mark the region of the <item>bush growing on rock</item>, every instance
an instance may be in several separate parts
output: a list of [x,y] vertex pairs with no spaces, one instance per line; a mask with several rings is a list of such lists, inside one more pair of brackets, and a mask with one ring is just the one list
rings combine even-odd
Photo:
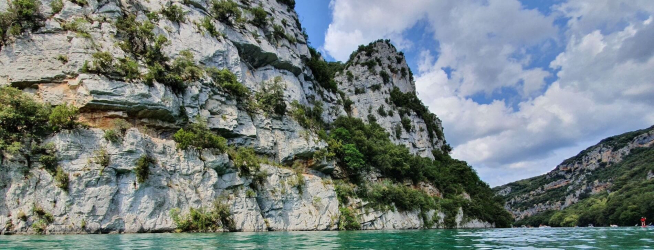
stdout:
[[61,25],[63,29],[68,31],[72,31],[87,37],[90,36],[85,27],[90,24],[89,23],[85,18],[77,18],[70,20],[66,21]]
[[317,131],[325,125],[321,117],[323,112],[322,102],[314,102],[314,107],[312,108],[301,104],[295,99],[291,104],[291,108],[290,113],[291,117],[297,121],[302,127],[316,131]]
[[88,66],[88,72],[103,74],[107,75],[114,72],[114,58],[112,54],[108,52],[97,52],[92,55],[93,60],[92,62],[92,66]]
[[257,106],[267,114],[275,114],[280,116],[286,114],[286,104],[284,100],[284,89],[286,88],[282,83],[282,77],[275,77],[272,83],[265,83],[261,91],[257,92],[255,96]]
[[400,124],[397,124],[394,128],[395,135],[396,139],[400,139],[402,134],[402,128]]
[[[169,57],[164,54],[163,48],[169,44],[169,40],[165,36],[161,35],[155,36],[153,31],[155,26],[151,21],[136,22],[136,15],[128,15],[116,21],[117,37],[120,41],[118,45],[124,52],[132,54],[137,59],[143,59],[148,69],[148,71],[143,78],[146,83],[151,85],[155,81],[170,87],[174,92],[181,92],[186,86],[185,82],[200,80],[204,72],[194,61],[193,54],[189,51],[182,51],[178,57],[171,63]],[[140,74],[137,67],[137,63],[126,59],[121,71],[128,79],[137,78]]]
[[117,34],[117,38],[121,40],[118,44],[123,51],[130,53],[138,58],[143,57],[148,52],[148,48],[155,38],[153,31],[155,26],[151,21],[136,22],[136,15],[128,15],[116,21]]
[[141,78],[141,75],[139,70],[139,66],[137,62],[129,58],[119,58],[118,63],[114,66],[118,74],[122,75],[125,79],[129,81],[136,80]]
[[212,67],[207,69],[208,75],[213,79],[214,83],[222,88],[227,92],[239,99],[245,99],[249,98],[250,94],[250,90],[237,80],[237,76],[227,69],[219,69]]
[[428,108],[421,101],[414,92],[403,93],[396,87],[394,87],[390,94],[392,103],[401,108],[406,108],[414,111],[417,115],[419,117],[424,120],[427,127],[427,131],[430,139],[438,138],[439,140],[443,140],[444,136],[441,128],[438,126],[437,121],[439,121],[438,117],[430,112]]
[[59,167],[58,166],[56,170],[56,174],[54,177],[55,183],[56,181],[56,186],[60,188],[66,192],[68,191],[69,182],[69,178],[68,174],[64,172],[63,168]]
[[305,63],[311,70],[313,75],[316,80],[321,86],[329,91],[334,92],[338,91],[338,87],[334,77],[336,73],[341,71],[344,67],[343,63],[337,62],[327,62],[323,60],[321,54],[313,48],[309,47],[311,58]]
[[250,11],[254,17],[252,21],[251,21],[253,25],[263,28],[267,25],[267,18],[268,14],[261,6],[257,6],[259,7],[251,8]]
[[52,132],[52,127],[49,123],[49,118],[51,109],[47,106],[35,101],[31,96],[15,88],[9,87],[0,87],[0,151],[8,151],[22,155],[28,160],[28,167],[31,163],[30,158],[32,151],[33,145],[38,145],[44,137]]
[[385,117],[387,116],[387,114],[385,110],[383,105],[379,105],[381,106],[377,109],[377,112],[380,116]]
[[232,26],[235,22],[237,23],[242,21],[241,19],[242,13],[237,3],[230,0],[213,0],[212,5],[212,11],[218,20]]
[[228,204],[227,206],[221,197],[212,203],[212,209],[208,211],[203,208],[196,209],[191,207],[187,215],[182,215],[180,209],[171,209],[170,214],[177,227],[177,232],[214,232],[220,229],[220,225],[221,227],[230,231],[235,231],[235,225],[233,219],[231,218],[231,214]]
[[50,2],[50,4],[53,14],[57,14],[62,10],[64,5],[62,0],[54,0]]
[[186,14],[180,6],[171,3],[167,6],[162,8],[161,10],[161,14],[165,17],[172,22],[178,23],[182,23],[186,21]]
[[62,129],[73,129],[78,125],[77,120],[79,113],[79,109],[71,105],[63,104],[55,107],[49,116],[49,121],[52,126],[54,126],[55,130]]
[[[280,41],[281,39],[285,39],[289,41],[292,44],[297,42],[296,38],[292,36],[287,33],[286,32],[282,26],[275,24],[273,24],[273,34],[272,34],[275,39],[275,40]],[[281,20],[284,21],[284,20],[285,19]]]
[[361,226],[352,209],[346,207],[343,207],[339,208],[340,213],[339,224],[338,226],[339,230],[360,230]]
[[203,69],[196,65],[193,54],[188,50],[180,51],[180,55],[173,61],[171,70],[173,75],[179,75],[183,82],[195,81],[199,80],[202,76],[204,72]]
[[35,30],[43,25],[44,18],[40,11],[40,6],[41,2],[36,0],[14,0],[9,2],[8,3],[8,8],[6,12],[0,13],[0,48],[6,43],[7,35],[16,36],[20,35],[23,32],[29,30]]
[[102,170],[110,165],[111,161],[110,157],[106,149],[102,148],[94,152],[95,155],[94,158],[96,164],[99,164],[102,168]]
[[136,174],[138,183],[143,183],[148,179],[150,172],[150,165],[152,165],[156,163],[154,159],[148,155],[143,155],[137,160],[136,165],[134,169],[134,171]]
[[201,24],[200,22],[200,26],[204,28],[211,36],[215,38],[219,38],[223,36],[222,35],[220,32],[218,32],[215,26],[211,17],[207,16],[204,18],[203,18]]
[[244,147],[240,147],[236,149],[232,149],[228,151],[229,158],[233,161],[236,168],[239,169],[239,173],[242,175],[247,176],[251,175],[252,173],[259,172],[261,160],[256,154],[253,148]]
[[182,51],[178,57],[172,62],[172,65],[168,65],[166,57],[162,55],[152,55],[161,53],[161,47],[169,41],[163,36],[159,36],[151,53],[148,54],[151,59],[147,59],[146,62],[150,62],[148,68],[149,72],[146,74],[145,79],[147,83],[152,84],[154,80],[165,85],[171,87],[172,91],[181,92],[186,86],[186,82],[199,80],[202,76],[204,72],[200,67],[195,64],[193,54],[189,51]]
[[53,154],[45,154],[41,156],[40,155],[39,161],[45,169],[49,171],[50,172],[55,172],[56,169],[58,165],[58,158]]
[[411,120],[407,117],[402,117],[401,122],[402,125],[406,132],[410,132],[412,128],[411,125]]
[[385,84],[391,83],[390,82],[390,77],[388,73],[386,71],[382,70],[380,73],[381,78],[382,77],[384,85]]
[[107,130],[105,130],[104,133],[103,138],[108,141],[114,143],[120,142],[121,141],[121,137],[118,132],[115,131],[117,130],[109,129]]
[[115,143],[120,142],[123,136],[126,132],[131,126],[131,124],[125,120],[120,118],[112,120],[112,128],[104,131],[104,135],[103,138],[108,141]]
[[211,132],[208,128],[205,121],[197,119],[196,123],[189,124],[186,129],[182,128],[174,134],[173,138],[177,144],[177,148],[186,150],[191,146],[198,149],[206,149],[214,148],[219,150],[224,153],[227,148],[227,140],[224,138]]
[[353,173],[358,173],[362,171],[365,167],[364,155],[360,153],[354,144],[344,144],[342,149],[343,153],[343,160],[345,169]]
[[48,225],[48,224],[45,220],[41,219],[39,219],[33,223],[31,227],[36,233],[37,234],[43,234],[45,231]]
[[352,111],[352,106],[354,103],[351,99],[347,98],[346,97],[343,103],[344,109],[349,115]]

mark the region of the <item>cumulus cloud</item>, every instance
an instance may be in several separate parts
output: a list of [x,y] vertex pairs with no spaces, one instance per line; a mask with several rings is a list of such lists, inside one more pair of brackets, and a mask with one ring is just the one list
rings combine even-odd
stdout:
[[[536,10],[527,9],[517,0],[414,1],[407,5],[405,1],[335,0],[331,4],[334,18],[326,34],[324,50],[337,59],[345,60],[356,47],[382,37],[387,38],[400,36],[422,19],[426,21],[437,47],[422,51],[419,56],[416,88],[422,100],[443,120],[446,138],[454,147],[453,156],[468,161],[478,170],[483,179],[495,185],[549,171],[561,161],[606,136],[654,125],[654,62],[654,24],[651,17],[654,12],[654,1],[572,1],[550,6],[551,12],[547,16]],[[547,64],[537,67],[531,66],[531,58],[540,56],[541,51],[556,48],[563,51]],[[508,88],[516,94],[483,103],[475,101],[474,95],[492,96]],[[557,20],[565,20],[559,29],[555,24]],[[545,81],[549,77],[555,79],[549,84]],[[439,52],[434,56],[430,50]]]

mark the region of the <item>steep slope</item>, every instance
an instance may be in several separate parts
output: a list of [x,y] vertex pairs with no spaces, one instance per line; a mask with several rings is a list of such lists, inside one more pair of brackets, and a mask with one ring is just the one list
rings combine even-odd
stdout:
[[351,116],[367,121],[373,120],[383,127],[391,136],[392,141],[398,144],[402,144],[409,148],[412,153],[416,153],[424,157],[432,157],[432,150],[446,146],[440,120],[426,109],[415,95],[416,91],[411,71],[405,61],[403,53],[398,53],[393,45],[387,40],[382,40],[360,48],[352,54],[345,69],[334,78],[340,84],[339,89],[352,101]]
[[[44,1],[26,0],[0,3],[2,39],[0,45],[0,152],[0,226],[5,233],[34,233],[208,231],[320,230],[506,226],[506,220],[499,202],[488,198],[492,193],[467,164],[450,158],[439,120],[415,96],[415,86],[403,56],[386,40],[361,47],[347,64],[325,62],[307,44],[291,0],[209,1],[120,1],[116,0]],[[393,114],[378,111],[382,106]],[[384,149],[397,154],[381,154]],[[361,92],[360,88],[378,89]],[[360,137],[367,132],[372,138]]]
[[577,155],[564,161],[553,170],[547,174],[511,183],[494,188],[497,194],[503,196],[506,202],[505,206],[518,221],[515,225],[528,224],[532,225],[547,224],[558,226],[568,226],[593,224],[600,225],[616,224],[625,225],[634,225],[641,216],[654,215],[654,205],[651,201],[654,194],[654,164],[654,126],[650,128],[631,132],[607,138],[581,152]]

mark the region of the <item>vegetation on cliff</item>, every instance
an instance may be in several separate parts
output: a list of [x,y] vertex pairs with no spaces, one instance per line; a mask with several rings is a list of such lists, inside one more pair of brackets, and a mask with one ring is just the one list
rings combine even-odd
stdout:
[[[426,228],[438,222],[438,218],[427,213],[432,210],[444,212],[444,227],[456,227],[456,214],[462,208],[466,219],[477,219],[503,227],[508,226],[510,218],[488,187],[467,163],[450,158],[448,150],[437,149],[432,152],[434,159],[417,156],[404,146],[395,144],[384,129],[377,122],[372,110],[383,117],[400,114],[401,122],[395,129],[396,138],[416,131],[416,116],[425,122],[432,146],[445,141],[438,118],[420,101],[415,93],[384,88],[399,76],[412,82],[412,73],[405,64],[403,55],[374,55],[377,41],[361,47],[352,56],[368,56],[367,61],[358,63],[380,77],[379,83],[354,90],[355,94],[365,94],[368,89],[379,94],[391,94],[386,99],[386,106],[368,109],[368,123],[356,118],[344,116],[332,121],[342,108],[351,115],[356,104],[341,90],[335,76],[343,72],[350,82],[358,81],[360,76],[344,71],[354,63],[352,58],[346,63],[325,61],[315,49],[309,48],[309,57],[304,60],[306,67],[294,75],[309,75],[303,81],[287,80],[295,76],[279,68],[263,74],[254,66],[243,63],[242,80],[261,79],[245,86],[228,68],[218,69],[210,65],[231,65],[201,58],[197,62],[193,49],[170,49],[171,41],[178,41],[166,27],[159,27],[161,22],[173,21],[179,29],[192,20],[198,33],[207,32],[218,41],[235,43],[216,29],[233,29],[238,33],[249,29],[246,19],[280,44],[282,38],[295,43],[294,27],[288,27],[287,18],[275,24],[275,10],[264,4],[241,11],[246,2],[215,0],[199,13],[207,15],[198,20],[191,3],[184,1],[165,5],[155,11],[120,4],[120,17],[94,18],[95,13],[66,20],[50,20],[61,23],[61,28],[50,32],[75,32],[80,37],[91,40],[102,34],[103,40],[86,48],[86,59],[62,54],[53,58],[65,66],[84,65],[78,70],[55,76],[57,81],[39,80],[20,86],[27,89],[39,87],[39,94],[50,86],[70,81],[65,93],[78,91],[71,81],[76,77],[83,89],[98,81],[102,84],[121,84],[126,92],[90,90],[89,97],[102,92],[113,92],[109,100],[88,98],[93,105],[83,106],[81,111],[69,104],[55,106],[38,102],[29,93],[10,87],[0,87],[0,156],[23,162],[30,168],[34,162],[53,175],[56,186],[67,191],[70,184],[79,186],[79,175],[63,171],[72,157],[63,153],[58,155],[55,147],[43,142],[56,132],[79,128],[78,114],[87,111],[82,120],[104,130],[97,145],[82,154],[90,155],[86,162],[100,167],[99,174],[115,171],[122,175],[131,170],[138,189],[152,186],[161,171],[152,167],[168,162],[154,159],[162,154],[148,148],[130,161],[123,161],[124,154],[113,153],[121,143],[132,143],[139,134],[126,131],[132,126],[153,125],[156,131],[149,146],[170,138],[176,142],[177,153],[193,158],[198,151],[201,159],[205,149],[221,153],[223,166],[215,167],[216,174],[223,177],[227,172],[223,168],[235,168],[239,177],[251,182],[246,194],[247,198],[257,197],[268,177],[261,164],[293,169],[294,173],[284,185],[303,193],[307,168],[335,161],[344,175],[337,177],[335,188],[341,202],[339,228],[347,230],[362,229],[358,213],[347,201],[356,198],[366,201],[368,208],[419,212]],[[189,211],[172,210],[170,215],[179,231],[215,231],[224,228],[236,230],[227,201],[219,200],[210,208],[191,208],[195,203],[188,203]],[[16,36],[42,26],[39,1],[17,0],[10,3],[9,10],[15,12],[0,14],[1,47],[9,36]],[[267,156],[277,156],[255,139],[267,128],[275,138],[287,137],[270,144],[292,142],[299,135],[306,138],[307,146],[291,148],[290,158],[272,162]],[[145,118],[134,115],[144,110],[139,101],[122,103],[113,99],[136,89],[148,89],[138,83],[160,86],[133,98],[149,98],[159,92],[166,93],[156,97],[155,114]],[[246,110],[257,130],[255,135],[229,134],[223,132],[234,128],[224,123],[243,125],[239,112]],[[202,117],[189,123],[188,109],[200,114],[223,115],[221,126],[210,128]],[[234,105],[229,112],[206,112],[205,96],[215,102],[216,106]],[[45,232],[51,220],[46,216],[32,224],[36,232]],[[65,1],[55,0],[49,2],[54,13],[67,12]],[[172,114],[168,120],[157,120],[159,112]],[[294,8],[294,0],[277,0],[290,8]],[[203,91],[199,98],[189,97],[196,90]],[[302,56],[302,50],[288,47],[290,51]],[[80,6],[90,7],[86,1],[73,1]],[[308,103],[288,99],[299,97],[308,99]],[[383,61],[402,65],[386,65],[380,70]],[[258,42],[258,33],[245,33],[245,37],[252,34]],[[291,117],[300,125],[285,122]],[[158,191],[174,188],[169,184]],[[304,88],[312,79],[316,83]],[[217,27],[213,22],[227,23]],[[390,46],[390,40],[380,40]],[[208,166],[201,171],[213,171]]]
[[643,217],[654,218],[654,178],[648,178],[648,173],[654,172],[654,147],[632,149],[629,155],[621,162],[610,167],[600,169],[593,172],[591,178],[604,180],[609,177],[614,181],[610,192],[602,192],[598,194],[582,197],[579,202],[562,210],[552,211],[517,221],[514,225],[526,225],[537,226],[541,224],[553,226],[584,226],[591,224],[598,226],[607,226],[612,224],[624,226],[631,226],[639,223],[639,218]]
[[[576,203],[561,210],[553,208],[531,214],[515,222],[515,225],[585,226],[591,224],[598,226],[606,226],[613,224],[628,226],[636,224],[642,216],[654,218],[654,179],[651,174],[654,170],[654,147],[636,147],[621,153],[621,160],[616,162],[590,159],[589,155],[596,151],[607,153],[615,153],[632,143],[636,137],[651,131],[654,127],[638,130],[607,138],[564,161],[553,171],[547,174],[507,184],[494,189],[498,192],[502,190],[511,190],[504,198],[512,210],[524,211],[540,204],[563,204],[569,199],[577,199]],[[546,189],[542,188],[552,183],[562,183]],[[578,179],[583,186],[575,186]],[[596,185],[600,188],[595,190],[591,189]],[[596,167],[589,168],[585,165],[592,165]]]
[[[479,179],[475,171],[463,161],[452,159],[448,155],[436,150],[433,152],[435,160],[411,154],[406,147],[392,143],[387,132],[376,123],[365,124],[362,120],[350,117],[339,117],[332,125],[332,129],[330,133],[329,148],[339,163],[347,173],[349,181],[357,184],[355,195],[363,199],[370,201],[379,206],[387,206],[393,203],[399,210],[420,210],[437,209],[441,203],[454,202],[458,205],[451,208],[463,207],[466,215],[482,220],[494,223],[499,227],[509,226],[511,220],[510,216],[501,206],[500,199],[496,198],[489,186]],[[410,181],[413,185],[417,185],[421,182],[426,182],[433,185],[444,194],[443,199],[428,195],[422,191],[404,186],[405,181]],[[364,175],[372,171],[377,171],[390,182],[378,183],[366,183]],[[469,200],[460,198],[465,193],[471,196]]]

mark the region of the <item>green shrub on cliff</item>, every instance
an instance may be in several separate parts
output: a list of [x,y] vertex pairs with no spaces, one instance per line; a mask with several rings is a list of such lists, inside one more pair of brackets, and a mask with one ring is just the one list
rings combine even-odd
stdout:
[[343,70],[344,66],[341,62],[327,62],[323,60],[321,54],[313,48],[309,47],[311,58],[305,64],[310,68],[315,79],[322,87],[331,92],[338,92],[338,86],[334,78],[335,74]]
[[186,21],[186,17],[185,16],[186,14],[180,6],[171,3],[167,6],[162,8],[161,10],[161,14],[165,17],[172,22],[178,23],[182,23]]
[[33,148],[42,142],[43,138],[52,132],[52,127],[49,123],[49,117],[51,112],[51,108],[36,101],[28,94],[24,93],[20,90],[10,87],[0,87],[0,151],[23,155],[26,158],[28,166],[31,166],[31,157]]
[[237,3],[230,0],[213,0],[211,10],[216,17],[218,21],[224,22],[229,25],[236,23],[242,22],[242,13]]
[[151,21],[136,22],[136,15],[126,15],[125,17],[118,19],[116,23],[117,37],[120,41],[118,44],[122,50],[133,55],[137,58],[145,56],[151,43],[154,42],[155,36],[153,31],[155,26]]
[[428,109],[417,96],[414,92],[403,93],[400,89],[396,87],[390,92],[391,98],[391,102],[400,108],[407,108],[414,111],[417,115],[419,117],[424,120],[426,125],[428,134],[431,139],[439,138],[438,139],[443,141],[444,136],[442,131],[436,122],[440,120],[432,113]]
[[68,191],[69,182],[69,178],[68,174],[64,172],[63,168],[59,167],[56,170],[56,175],[55,173],[54,179],[56,183],[56,186],[60,188],[66,192]]
[[367,169],[375,169],[389,180],[395,183],[404,183],[409,180],[414,184],[421,182],[430,183],[444,194],[446,199],[456,199],[464,192],[469,194],[473,201],[456,203],[463,207],[465,214],[486,221],[495,222],[497,226],[508,226],[511,220],[510,215],[504,209],[500,200],[494,194],[488,185],[479,179],[475,171],[464,162],[452,159],[448,156],[438,158],[434,160],[412,154],[405,146],[392,143],[387,132],[379,125],[375,123],[366,124],[360,119],[349,117],[339,117],[332,125],[330,136],[333,140],[328,142],[333,145],[336,140],[344,145],[339,149],[330,147],[336,154],[338,164],[345,169],[351,180],[359,184],[357,193],[359,197],[370,201],[374,204],[388,205],[394,203],[398,209],[406,210],[435,208],[435,200],[427,198],[423,193],[390,183],[382,186],[370,186],[365,182],[361,182],[359,176],[365,173]]
[[103,138],[108,141],[114,143],[116,143],[120,141],[121,139],[121,137],[118,132],[115,131],[117,130],[109,129],[107,130],[105,130],[104,133]]
[[252,21],[251,21],[253,25],[263,28],[267,25],[267,19],[268,13],[260,6],[252,8],[250,10],[254,17]]
[[137,179],[138,183],[143,183],[148,179],[150,172],[150,166],[156,163],[154,159],[148,155],[143,155],[137,160],[136,165],[134,169],[134,171],[136,174]]
[[315,131],[319,130],[325,126],[324,122],[321,117],[323,112],[322,102],[313,102],[314,106],[313,108],[300,104],[296,99],[291,103],[290,116],[295,120],[303,127]]
[[205,121],[197,119],[198,121],[187,126],[185,130],[183,127],[174,134],[173,138],[177,144],[177,148],[182,149],[187,149],[191,147],[199,149],[207,149],[212,148],[217,149],[224,153],[227,148],[227,140],[220,136],[215,134],[210,130],[208,128]]
[[53,14],[57,14],[62,10],[64,5],[62,0],[53,0],[50,4]]
[[170,211],[170,215],[177,227],[177,232],[212,232],[217,231],[222,228],[231,231],[235,231],[235,225],[233,220],[231,217],[230,207],[224,202],[221,197],[213,202],[211,211],[203,208],[190,208],[189,213],[182,216],[180,209],[173,209]]
[[339,207],[340,215],[339,222],[338,226],[339,230],[360,230],[361,226],[356,216],[352,210],[353,209],[351,209],[347,207],[341,207],[340,209]]
[[248,176],[255,172],[259,172],[261,160],[259,158],[253,148],[244,147],[240,147],[236,149],[230,149],[228,152],[229,157],[239,171],[240,174],[243,175]]
[[213,19],[211,17],[207,16],[206,17],[202,19],[202,21],[199,25],[207,31],[211,36],[215,38],[219,38],[222,37],[222,34],[218,31],[213,23]]
[[55,107],[52,111],[49,116],[49,123],[53,126],[55,130],[62,129],[73,129],[78,125],[77,120],[79,113],[79,109],[71,105],[63,104]]
[[238,81],[236,75],[227,69],[218,69],[214,67],[207,68],[208,75],[213,79],[214,83],[222,88],[227,92],[233,96],[239,99],[245,99],[249,98],[251,94],[249,89],[244,85]]
[[284,90],[286,87],[283,83],[281,77],[275,77],[272,82],[264,83],[264,87],[260,91],[256,93],[255,98],[258,108],[262,110],[267,114],[275,114],[280,116],[286,114],[286,104],[284,100]]
[[8,2],[8,8],[6,12],[0,13],[0,47],[4,45],[8,36],[18,36],[23,32],[29,30],[35,30],[43,25],[45,19],[40,11],[41,2],[36,0],[14,0]]

